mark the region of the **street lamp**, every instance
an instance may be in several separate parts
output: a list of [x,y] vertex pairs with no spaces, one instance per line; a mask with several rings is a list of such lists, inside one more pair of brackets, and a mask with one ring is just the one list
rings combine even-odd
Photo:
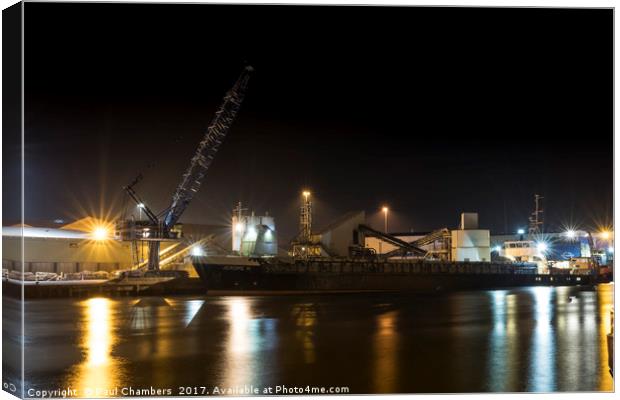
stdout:
[[139,220],[142,220],[142,210],[144,209],[145,205],[143,203],[139,203],[138,205],[137,203],[137,206],[139,210]]
[[520,235],[523,235],[525,233],[524,229],[518,229],[517,233]]
[[384,233],[386,233],[387,235],[388,229],[388,212],[389,210],[387,206],[383,206],[382,209],[382,210],[384,214]]

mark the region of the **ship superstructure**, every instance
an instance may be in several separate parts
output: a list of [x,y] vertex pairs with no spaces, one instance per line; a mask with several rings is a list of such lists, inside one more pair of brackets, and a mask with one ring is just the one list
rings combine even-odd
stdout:
[[234,254],[247,257],[263,257],[276,256],[278,251],[277,240],[277,236],[274,218],[267,213],[264,215],[256,215],[253,211],[248,214],[246,209],[242,207],[242,203],[240,201],[233,212],[232,221],[232,250]]

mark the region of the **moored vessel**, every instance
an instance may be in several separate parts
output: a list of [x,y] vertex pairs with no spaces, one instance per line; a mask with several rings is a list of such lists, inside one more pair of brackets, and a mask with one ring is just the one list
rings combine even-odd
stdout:
[[526,263],[457,262],[422,260],[375,260],[344,258],[289,259],[281,257],[265,258],[256,258],[224,256],[193,257],[192,262],[207,291],[274,292],[327,292],[382,291],[433,292],[448,290],[487,289],[505,287],[546,285],[551,286],[578,285],[594,285],[593,275],[588,274],[579,275],[561,274],[537,274],[537,265]]

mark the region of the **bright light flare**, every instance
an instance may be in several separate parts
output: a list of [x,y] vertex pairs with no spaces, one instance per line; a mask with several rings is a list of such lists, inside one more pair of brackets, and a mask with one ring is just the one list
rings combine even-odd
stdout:
[[571,239],[576,237],[576,232],[573,230],[568,230],[565,232],[565,236],[569,238],[571,238]]
[[244,224],[240,222],[237,223],[235,228],[238,233],[242,233],[244,229]]
[[109,238],[109,230],[105,227],[100,226],[95,228],[92,233],[94,239],[97,240],[105,240]]
[[389,209],[387,206],[383,206],[382,209],[383,212],[386,213],[390,210]]
[[611,235],[609,231],[605,230],[603,231],[601,231],[600,234],[601,238],[605,239],[605,240],[610,238]]
[[307,191],[304,191],[302,192],[303,196],[307,199],[311,194],[311,192],[306,190]]
[[518,229],[517,233],[520,234],[520,235],[525,233],[524,229]]
[[548,245],[547,244],[543,242],[539,242],[538,244],[537,242],[537,248],[541,253],[545,253],[548,249]]
[[193,256],[200,257],[205,255],[205,253],[201,245],[194,245],[191,250],[191,255]]

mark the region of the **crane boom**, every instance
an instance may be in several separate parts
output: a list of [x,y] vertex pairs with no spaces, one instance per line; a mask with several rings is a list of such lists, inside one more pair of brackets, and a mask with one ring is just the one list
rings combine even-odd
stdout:
[[244,97],[250,75],[253,70],[252,66],[246,66],[230,91],[226,94],[220,107],[201,141],[191,162],[173,196],[171,205],[163,219],[163,230],[167,231],[173,227],[187,207],[200,187],[203,179],[219,147],[229,130],[239,110]]
[[161,241],[177,238],[172,234],[172,230],[200,187],[203,179],[219,147],[229,130],[239,110],[245,95],[250,74],[254,69],[250,66],[246,66],[232,88],[225,96],[221,105],[214,117],[198,147],[172,198],[171,205],[166,210],[161,220],[143,202],[133,188],[141,178],[141,174],[130,185],[123,187],[129,196],[143,209],[150,221],[150,224],[145,224],[141,221],[126,220],[117,222],[117,234],[121,239],[134,241],[139,240],[148,241],[149,252],[148,265],[148,271],[159,271],[159,250]]

